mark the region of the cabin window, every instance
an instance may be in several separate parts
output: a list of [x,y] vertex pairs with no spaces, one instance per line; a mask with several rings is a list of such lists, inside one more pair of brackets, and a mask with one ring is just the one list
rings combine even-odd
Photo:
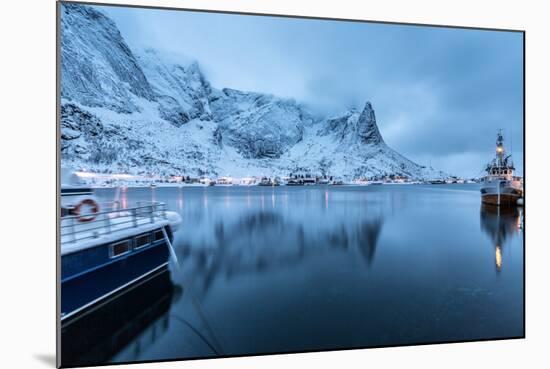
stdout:
[[151,242],[151,238],[150,234],[142,234],[144,235],[140,235],[135,238],[135,248],[141,248],[146,246],[150,244]]
[[158,230],[154,232],[154,241],[159,241],[164,239],[164,235],[162,231],[163,230]]
[[110,257],[112,258],[120,256],[130,252],[131,247],[130,242],[130,240],[125,240],[111,245],[110,253]]

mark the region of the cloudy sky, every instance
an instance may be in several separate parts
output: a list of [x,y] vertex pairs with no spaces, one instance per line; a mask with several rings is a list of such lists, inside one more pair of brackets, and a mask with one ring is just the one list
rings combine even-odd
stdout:
[[477,176],[493,155],[496,134],[499,128],[503,129],[508,149],[512,148],[514,160],[519,173],[523,173],[523,126],[523,37],[521,33],[317,20],[112,7],[97,7],[113,19],[131,48],[151,47],[195,58],[213,86],[219,88],[225,87],[269,93],[303,102],[323,114],[335,114],[349,107],[362,108],[366,101],[372,101],[380,130],[387,144],[414,161],[463,176]]

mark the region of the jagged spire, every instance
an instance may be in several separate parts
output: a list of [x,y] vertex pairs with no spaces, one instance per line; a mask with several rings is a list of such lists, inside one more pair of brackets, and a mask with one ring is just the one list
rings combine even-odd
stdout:
[[365,106],[357,122],[357,131],[360,138],[363,143],[376,144],[384,142],[377,126],[375,114],[374,110],[370,102],[366,102]]

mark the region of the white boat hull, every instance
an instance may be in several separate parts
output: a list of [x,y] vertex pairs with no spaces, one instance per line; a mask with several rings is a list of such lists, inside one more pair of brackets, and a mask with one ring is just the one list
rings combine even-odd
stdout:
[[523,195],[521,184],[517,181],[494,180],[494,181],[484,183],[481,189],[481,194],[482,202],[486,204],[499,205],[516,205],[518,201]]

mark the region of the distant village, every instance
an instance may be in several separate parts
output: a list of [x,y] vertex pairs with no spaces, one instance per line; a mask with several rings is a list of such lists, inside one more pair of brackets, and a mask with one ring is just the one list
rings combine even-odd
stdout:
[[462,178],[455,176],[451,176],[441,179],[420,180],[401,175],[392,174],[383,176],[365,177],[347,181],[339,177],[327,175],[316,175],[306,172],[289,173],[288,176],[250,176],[240,177],[224,176],[216,177],[204,176],[143,174],[139,175],[110,173],[97,173],[77,170],[76,175],[84,184],[100,187],[110,187],[129,186],[133,187],[160,186],[168,187],[173,186],[301,186],[324,185],[373,185],[396,184],[453,184],[476,183],[480,182],[481,178]]

